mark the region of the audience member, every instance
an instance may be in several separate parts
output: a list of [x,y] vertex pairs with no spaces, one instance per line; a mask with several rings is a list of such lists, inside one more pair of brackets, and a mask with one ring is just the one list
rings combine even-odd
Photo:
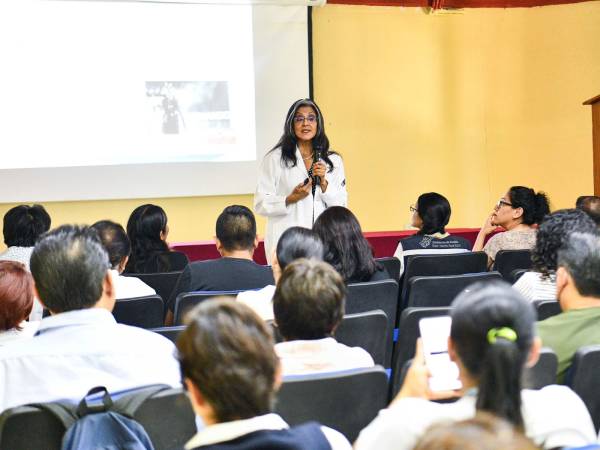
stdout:
[[587,213],[590,217],[596,224],[596,225],[600,226],[600,196],[580,196],[577,200],[576,204],[576,208],[582,210]]
[[176,298],[179,293],[197,291],[237,291],[262,288],[275,282],[270,268],[253,262],[253,255],[258,243],[255,218],[252,212],[246,206],[233,205],[225,208],[216,220],[216,243],[217,249],[222,257],[220,259],[194,262],[188,265],[183,272],[169,302],[169,311],[166,323],[171,323]]
[[[540,192],[536,193],[533,189],[521,186],[513,186],[495,205],[494,210],[485,222],[477,236],[473,251],[485,251],[488,256],[488,266],[492,266],[498,251],[503,250],[517,250],[532,249],[535,244],[536,234],[535,226],[541,222],[545,215],[550,212],[548,199],[545,194]],[[506,232],[494,234],[484,246],[485,238],[497,229],[497,227],[503,228]]]
[[4,242],[8,248],[4,252],[0,253],[0,260],[7,260],[21,262],[29,271],[29,264],[32,251],[36,241],[42,234],[49,230],[51,223],[51,218],[43,206],[38,204],[30,206],[28,205],[20,205],[12,208],[5,214],[4,219],[3,228]]
[[600,239],[598,235],[574,233],[568,238],[567,244],[558,252],[558,268],[556,272],[556,288],[558,300],[563,312],[538,323],[538,331],[544,346],[549,347],[558,355],[558,367],[557,378],[560,383],[564,382],[566,372],[570,366],[575,353],[581,346],[596,344],[600,344],[600,329],[598,325],[600,320]]
[[183,270],[189,261],[186,255],[180,252],[171,251],[166,241],[169,231],[166,213],[160,206],[145,204],[136,208],[129,217],[127,225],[127,232],[131,245],[131,254],[124,271],[126,273],[157,273]]
[[131,252],[131,247],[129,239],[125,231],[121,225],[108,220],[95,222],[91,227],[97,232],[104,247],[108,254],[109,260],[111,267],[110,273],[113,279],[113,285],[115,292],[115,298],[118,299],[155,295],[156,291],[137,277],[121,275],[125,268]]
[[276,344],[275,349],[281,361],[283,374],[288,375],[334,371],[373,366],[374,362],[371,356],[364,349],[357,347],[352,348],[337,342],[333,337],[335,330],[343,319],[345,306],[346,287],[342,278],[328,263],[305,259],[298,259],[287,266],[279,279],[273,299],[273,306],[275,321],[284,342]]
[[26,321],[32,309],[34,298],[32,277],[23,264],[12,261],[0,261],[0,346],[21,338],[29,338],[33,336],[37,330],[40,323],[36,321],[30,322]]
[[[278,241],[275,253],[272,259],[272,270],[275,283],[280,279],[282,270],[290,263],[295,260],[300,258],[315,259],[321,261],[323,260],[324,252],[323,244],[313,231],[309,229],[301,227],[291,227],[284,232]],[[275,290],[275,285],[269,285],[262,289],[246,291],[242,292],[237,296],[237,300],[250,306],[259,316],[265,320],[273,320],[274,318],[272,301]]]
[[540,449],[533,442],[513,427],[510,423],[491,414],[478,412],[474,418],[455,422],[445,422],[433,425],[421,437],[413,450],[533,450]]
[[325,245],[325,261],[332,265],[340,274],[346,283],[376,281],[390,278],[385,268],[374,259],[372,248],[364,236],[357,218],[349,209],[341,206],[333,206],[325,210],[315,221],[313,229]]
[[32,402],[43,402],[61,399],[81,399],[93,386],[105,386],[112,392],[144,385],[160,383],[176,386],[181,382],[173,344],[161,335],[139,328],[117,324],[111,312],[115,302],[113,285],[108,257],[95,231],[89,228],[65,225],[47,233],[37,243],[31,257],[31,269],[39,299],[50,310],[51,316],[43,319],[36,336],[13,345],[0,347],[0,411],[15,406]]
[[394,256],[400,260],[401,268],[399,274],[403,274],[408,256],[415,255],[459,253],[470,251],[472,245],[466,238],[452,236],[444,230],[450,219],[451,211],[450,202],[443,196],[434,192],[419,195],[415,206],[410,207],[412,212],[411,225],[419,230],[415,235],[399,240]]
[[597,228],[593,222],[583,211],[575,209],[563,209],[547,215],[540,225],[537,234],[536,242],[532,252],[533,271],[525,272],[513,286],[529,301],[538,300],[556,300],[556,282],[557,254],[562,245],[566,242],[569,235],[574,232],[594,233]]
[[263,321],[248,307],[235,301],[218,299],[204,302],[196,307],[188,317],[190,323],[177,342],[181,371],[194,410],[206,426],[186,444],[185,449],[242,449],[247,450],[280,449],[313,450],[324,449],[341,450],[350,449],[350,444],[339,432],[312,422],[290,428],[279,415],[272,413],[275,394],[280,384],[280,369],[270,333]]
[[453,304],[451,331],[448,346],[451,359],[457,363],[462,384],[463,397],[454,403],[435,403],[429,399],[444,397],[443,393],[429,391],[428,378],[429,374],[419,340],[415,357],[397,397],[359,436],[355,444],[355,450],[374,449],[411,449],[430,425],[443,421],[468,419],[480,411],[488,412],[506,420],[543,448],[549,449],[568,446],[581,446],[596,442],[596,433],[590,416],[582,400],[571,390],[563,386],[551,385],[538,390],[521,390],[521,378],[524,365],[535,364],[541,344],[535,336],[535,313],[531,304],[507,284],[500,282],[475,284],[457,297]]

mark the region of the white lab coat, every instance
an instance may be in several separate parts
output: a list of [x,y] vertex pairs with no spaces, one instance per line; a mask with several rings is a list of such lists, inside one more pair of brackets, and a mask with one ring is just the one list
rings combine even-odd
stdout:
[[254,208],[257,213],[267,217],[267,229],[264,240],[267,260],[270,264],[272,254],[282,233],[291,226],[299,226],[311,228],[315,220],[328,206],[347,206],[347,193],[345,185],[345,176],[342,158],[335,153],[329,156],[333,164],[333,170],[325,175],[328,182],[326,193],[322,192],[320,186],[316,187],[315,196],[309,195],[300,201],[286,206],[285,199],[294,189],[308,177],[308,173],[302,161],[302,157],[298,148],[296,148],[296,156],[298,163],[295,167],[285,167],[281,160],[281,149],[276,149],[265,156],[262,163],[254,199]]

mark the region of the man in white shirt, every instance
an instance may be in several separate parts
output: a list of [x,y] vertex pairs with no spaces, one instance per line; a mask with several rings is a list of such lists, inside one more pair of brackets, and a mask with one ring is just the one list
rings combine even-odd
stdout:
[[350,450],[350,445],[344,436],[334,430],[312,422],[290,428],[279,415],[272,413],[275,394],[280,383],[281,374],[270,331],[261,319],[247,306],[229,299],[216,299],[201,303],[189,315],[189,324],[178,340],[178,351],[181,369],[193,409],[206,426],[185,445],[186,450],[206,450],[214,448],[233,450],[260,450],[268,448],[306,450]]
[[288,265],[279,280],[273,299],[273,306],[276,324],[284,341],[275,345],[275,349],[280,359],[284,376],[323,372],[339,371],[374,366],[374,362],[370,354],[360,347],[349,347],[336,341],[333,336],[336,329],[343,319],[345,306],[346,286],[342,278],[334,268],[325,262],[300,258]]
[[79,400],[93,387],[102,386],[113,392],[138,386],[161,383],[173,386],[180,386],[180,377],[173,344],[162,336],[145,330],[116,323],[111,311],[116,301],[108,257],[95,231],[89,228],[65,225],[44,235],[36,245],[31,258],[31,269],[38,297],[52,315],[43,319],[36,336],[17,345],[8,345],[0,348],[0,411],[22,404],[66,399]]

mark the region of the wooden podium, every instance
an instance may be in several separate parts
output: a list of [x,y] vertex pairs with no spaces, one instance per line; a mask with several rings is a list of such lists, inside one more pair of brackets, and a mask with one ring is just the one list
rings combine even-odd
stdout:
[[593,163],[594,185],[594,195],[600,196],[600,95],[598,95],[584,102],[583,105],[591,105],[592,109],[592,119],[593,141]]

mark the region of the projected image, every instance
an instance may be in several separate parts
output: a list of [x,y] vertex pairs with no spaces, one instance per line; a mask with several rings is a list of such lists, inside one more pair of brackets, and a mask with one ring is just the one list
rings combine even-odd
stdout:
[[[146,81],[146,92],[151,119],[150,130],[152,134],[159,133],[170,135],[193,133],[206,133],[207,130],[221,131],[230,129],[230,112],[228,83],[224,81]],[[221,137],[225,136],[220,133]]]

